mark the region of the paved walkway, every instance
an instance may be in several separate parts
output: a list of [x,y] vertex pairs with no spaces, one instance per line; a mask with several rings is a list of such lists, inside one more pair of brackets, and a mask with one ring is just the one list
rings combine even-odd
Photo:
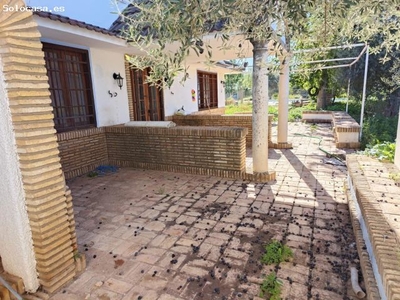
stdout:
[[[80,251],[85,253],[87,258],[87,270],[77,279],[51,299],[133,299],[257,299],[262,278],[275,269],[282,282],[282,299],[353,299],[349,281],[349,265],[359,266],[343,185],[346,175],[346,168],[324,163],[328,158],[318,148],[319,140],[294,134],[311,134],[323,137],[322,147],[328,151],[335,150],[329,125],[319,125],[316,129],[300,123],[293,123],[290,127],[290,137],[294,150],[270,150],[269,159],[270,167],[277,171],[277,181],[269,184],[256,184],[242,181],[211,177],[124,168],[113,174],[97,178],[81,177],[69,183],[73,194]],[[282,263],[278,266],[264,266],[260,264],[264,244],[273,239],[281,240],[294,250],[293,262]]]

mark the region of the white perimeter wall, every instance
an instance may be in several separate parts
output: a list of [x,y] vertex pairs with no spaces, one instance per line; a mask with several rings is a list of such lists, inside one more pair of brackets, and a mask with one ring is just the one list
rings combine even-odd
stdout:
[[[96,113],[97,123],[98,127],[125,123],[129,121],[129,112],[127,88],[125,74],[124,54],[107,50],[95,48],[90,48],[90,58],[92,79]],[[122,90],[119,88],[116,82],[112,77],[113,73],[120,73],[124,78]],[[110,97],[108,90],[112,93],[117,93],[117,97]]]
[[[183,106],[187,115],[188,114],[198,111],[197,88],[197,70],[216,73],[218,74],[217,83],[218,81],[218,107],[225,107],[225,91],[221,81],[224,81],[224,72],[213,68],[209,69],[203,65],[199,64],[200,65],[190,65],[188,72],[190,77],[182,85],[180,82],[182,75],[178,76],[175,80],[173,84],[170,89],[165,88],[164,93],[164,100],[165,116],[171,116],[179,109]],[[195,101],[192,101],[191,91],[192,89],[196,91]]]
[[8,98],[3,70],[2,62],[0,57],[0,171],[0,254],[3,266],[6,271],[23,279],[27,291],[36,291],[39,285],[36,272],[36,262],[34,254],[32,237],[25,202],[25,196],[15,142],[15,137],[12,124]]

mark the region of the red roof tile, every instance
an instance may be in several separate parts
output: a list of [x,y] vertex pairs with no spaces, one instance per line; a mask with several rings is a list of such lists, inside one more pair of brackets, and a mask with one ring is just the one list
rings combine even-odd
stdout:
[[117,33],[111,31],[107,29],[80,21],[71,18],[56,14],[48,12],[42,11],[33,11],[33,14],[43,18],[47,18],[54,21],[60,21],[60,22],[69,24],[73,26],[77,26],[89,30],[112,36],[117,36]]

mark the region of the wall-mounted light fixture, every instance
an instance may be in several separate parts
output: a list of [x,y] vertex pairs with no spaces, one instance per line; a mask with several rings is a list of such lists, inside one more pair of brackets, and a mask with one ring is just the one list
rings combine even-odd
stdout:
[[121,73],[116,74],[118,73],[113,73],[113,79],[116,80],[117,84],[120,88],[121,90],[122,88],[123,84],[123,80],[124,78],[119,74]]
[[220,82],[223,86],[225,89],[226,82],[224,81],[220,81]]

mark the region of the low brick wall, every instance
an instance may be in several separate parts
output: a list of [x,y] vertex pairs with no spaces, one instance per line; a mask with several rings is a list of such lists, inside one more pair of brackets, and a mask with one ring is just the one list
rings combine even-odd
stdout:
[[347,156],[348,178],[348,197],[353,226],[356,236],[357,247],[361,263],[368,299],[400,299],[400,261],[399,257],[400,241],[400,227],[397,223],[400,219],[399,202],[400,189],[390,177],[390,174],[396,174],[400,172],[394,164],[382,163],[375,159],[366,156],[353,154]]
[[[179,126],[217,126],[240,127],[245,128],[249,131],[246,137],[246,147],[252,147],[252,114],[237,114],[235,115],[196,115],[176,116],[172,116],[171,120]],[[272,125],[273,115],[269,115],[268,128],[268,140],[271,145]]]
[[303,122],[312,123],[332,123],[337,148],[343,148],[356,149],[360,148],[359,136],[361,127],[349,114],[345,112],[333,111],[302,111],[302,118]]
[[331,123],[332,121],[332,112],[330,111],[315,111],[309,110],[311,111],[303,111],[302,114],[302,121],[308,123]]
[[87,129],[62,133],[58,133],[57,136],[60,154],[62,168],[64,172],[66,179],[69,179],[86,173],[94,169],[100,165],[108,163],[107,146],[104,128],[90,128],[92,129]]
[[245,143],[247,129],[234,127],[196,127],[192,126],[167,128],[130,127],[115,126],[105,128],[108,150],[109,163],[115,165],[123,167],[127,166],[133,167],[178,172],[234,178],[243,178],[245,171],[246,150]]
[[344,112],[332,112],[332,121],[334,128],[335,137],[336,143],[336,148],[347,148],[356,149],[360,148],[359,138],[360,132],[361,127],[351,116]]

